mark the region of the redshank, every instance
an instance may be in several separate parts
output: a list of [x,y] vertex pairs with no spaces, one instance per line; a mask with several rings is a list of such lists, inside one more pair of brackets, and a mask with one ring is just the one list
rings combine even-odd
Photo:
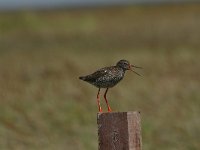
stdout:
[[140,76],[140,74],[139,74],[132,69],[135,68],[142,68],[134,65],[132,65],[128,62],[130,61],[124,60],[120,60],[120,62],[119,60],[115,66],[105,67],[100,69],[89,75],[79,77],[79,79],[80,79],[89,83],[97,87],[98,89],[97,97],[97,101],[99,112],[102,112],[102,109],[100,103],[100,96],[99,98],[100,93],[100,89],[102,88],[106,88],[106,90],[104,94],[104,98],[106,102],[108,110],[108,112],[110,112],[112,111],[108,103],[108,101],[106,97],[106,95],[108,91],[108,89],[114,86],[122,80],[126,71],[129,70],[133,71],[135,73]]

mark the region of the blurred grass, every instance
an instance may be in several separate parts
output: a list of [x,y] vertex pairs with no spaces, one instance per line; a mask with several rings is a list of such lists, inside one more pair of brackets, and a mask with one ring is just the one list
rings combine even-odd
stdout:
[[[125,79],[117,86],[109,91],[108,98],[113,109],[117,111],[140,110],[142,113],[143,149],[153,150],[157,149],[168,150],[198,150],[200,146],[199,142],[200,134],[199,120],[200,108],[200,63],[199,59],[200,37],[200,5],[171,5],[167,6],[142,6],[80,10],[33,12],[1,13],[0,18],[0,114],[0,149],[40,149],[49,149],[92,150],[97,149],[96,115],[97,109],[95,97],[97,89],[78,80],[78,76],[90,73],[96,69],[101,67],[115,64],[120,59],[125,58],[134,64],[144,67],[141,78],[129,72],[126,75]],[[106,108],[102,97],[103,108]]]

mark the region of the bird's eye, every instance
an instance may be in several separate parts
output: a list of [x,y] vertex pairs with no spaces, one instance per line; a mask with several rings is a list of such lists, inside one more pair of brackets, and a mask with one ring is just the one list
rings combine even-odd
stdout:
[[126,62],[123,63],[126,65],[128,65],[128,63]]

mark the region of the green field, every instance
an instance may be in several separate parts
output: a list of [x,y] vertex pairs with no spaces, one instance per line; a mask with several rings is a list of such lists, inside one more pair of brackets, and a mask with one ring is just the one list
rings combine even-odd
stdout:
[[[141,111],[142,117],[142,127],[143,149],[148,150],[200,150],[200,144],[200,45],[200,5],[183,5],[163,6],[136,6],[107,8],[32,12],[28,11],[4,13],[0,13],[0,150],[93,150],[97,149],[97,134],[96,115],[97,111],[96,98],[97,88],[79,80],[79,76],[88,74],[101,67],[113,65],[120,59],[128,59],[131,63],[145,68],[140,71],[142,78],[128,71],[124,80],[115,87],[109,90],[108,97],[111,106],[114,111]],[[103,110],[107,110],[102,96]]]

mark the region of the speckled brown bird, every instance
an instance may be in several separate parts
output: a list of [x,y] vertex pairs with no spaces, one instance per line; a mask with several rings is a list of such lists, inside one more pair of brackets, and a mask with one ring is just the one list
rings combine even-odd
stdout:
[[80,79],[89,83],[97,87],[98,89],[97,97],[97,101],[99,112],[102,112],[102,108],[101,108],[99,95],[100,93],[100,89],[102,88],[106,88],[106,90],[104,94],[104,98],[106,102],[108,110],[108,112],[111,112],[111,109],[108,103],[108,101],[106,97],[106,95],[108,91],[108,89],[114,86],[122,80],[126,71],[129,70],[130,70],[137,74],[137,75],[141,75],[139,74],[132,69],[135,68],[142,68],[134,65],[132,65],[128,62],[130,61],[124,60],[120,60],[120,62],[119,60],[115,66],[105,67],[100,69],[89,75],[79,77],[79,79]]

